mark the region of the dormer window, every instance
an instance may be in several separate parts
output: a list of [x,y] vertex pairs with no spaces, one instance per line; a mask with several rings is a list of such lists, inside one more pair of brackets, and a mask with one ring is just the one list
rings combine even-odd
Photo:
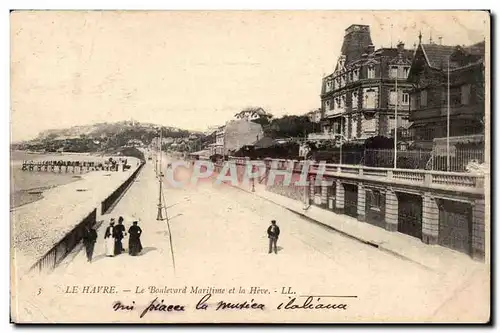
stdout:
[[359,80],[359,69],[355,69],[353,72],[353,81],[355,81]]
[[404,67],[403,68],[403,74],[402,74],[404,79],[408,78],[410,67],[406,66]]
[[397,78],[398,76],[398,66],[391,66],[390,71],[390,78]]
[[373,66],[369,66],[371,67],[368,67],[367,76],[368,79],[374,79],[375,77],[375,68]]
[[326,90],[327,92],[332,90],[332,82],[329,78],[329,80],[327,80],[326,85]]

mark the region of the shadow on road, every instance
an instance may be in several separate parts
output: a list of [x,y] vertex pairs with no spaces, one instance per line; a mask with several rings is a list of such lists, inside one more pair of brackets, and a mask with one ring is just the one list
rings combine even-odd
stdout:
[[158,250],[157,249],[156,247],[146,247],[141,251],[142,252],[138,254],[138,256],[142,256],[149,252],[154,251]]

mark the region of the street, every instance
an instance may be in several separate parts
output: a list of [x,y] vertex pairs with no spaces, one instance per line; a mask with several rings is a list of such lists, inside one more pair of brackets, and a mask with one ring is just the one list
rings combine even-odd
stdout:
[[[173,248],[171,249],[167,221],[157,221],[158,185],[153,163],[149,161],[133,184],[98,231],[98,238],[92,263],[87,263],[83,251],[70,258],[50,275],[33,281],[27,276],[19,285],[33,289],[32,299],[26,300],[26,309],[21,320],[77,321],[142,321],[193,322],[201,321],[228,322],[235,321],[264,322],[276,317],[276,311],[283,311],[279,320],[333,322],[356,321],[415,321],[430,320],[437,310],[464,281],[451,270],[449,275],[433,271],[339,234],[302,218],[291,212],[270,202],[225,184],[217,186],[208,181],[181,188],[175,188],[165,183],[164,192]],[[125,253],[113,258],[104,256],[104,232],[110,217],[124,216],[126,229],[136,218],[144,233],[141,238],[144,249],[141,256],[132,257]],[[218,301],[234,302],[253,301],[265,304],[265,310],[220,311],[194,310],[196,303],[211,289],[213,295],[208,303],[215,309]],[[322,303],[347,304],[347,310],[277,310],[278,305],[296,298],[296,304],[302,304],[308,295]],[[183,302],[187,310],[181,313],[149,313],[140,319],[139,314],[157,296],[167,302]],[[269,254],[266,230],[273,218],[281,229],[277,254]],[[115,295],[82,293],[83,286],[116,285]],[[158,294],[158,289],[187,287],[187,295]],[[136,306],[132,311],[115,310],[112,305],[117,301]],[[263,294],[249,294],[250,287],[259,287],[252,290]],[[189,171],[184,169],[181,174],[188,179]],[[217,289],[226,289],[225,293],[217,294]],[[240,289],[246,289],[245,295],[238,293]],[[234,295],[227,291],[235,287]],[[199,292],[191,293],[197,285]],[[128,248],[127,237],[123,245]]]

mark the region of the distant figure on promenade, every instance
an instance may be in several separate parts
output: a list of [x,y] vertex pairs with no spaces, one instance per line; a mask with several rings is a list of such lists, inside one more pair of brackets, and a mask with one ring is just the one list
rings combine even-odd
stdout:
[[118,224],[115,228],[115,247],[114,251],[115,255],[121,254],[124,250],[122,242],[123,239],[126,235],[126,231],[125,227],[123,224],[124,219],[121,215],[118,219]]
[[97,233],[93,225],[86,225],[83,237],[83,241],[86,251],[87,258],[88,262],[91,262],[97,237]]
[[272,253],[274,247],[274,253],[277,254],[277,241],[280,233],[280,229],[277,224],[275,220],[272,220],[270,225],[267,230],[267,232],[269,240],[269,253]]
[[134,221],[132,226],[130,227],[128,231],[129,235],[129,253],[131,256],[135,256],[141,252],[142,250],[142,245],[140,239],[140,237],[142,233],[142,229],[137,225],[139,223],[136,221]]
[[115,229],[114,223],[114,218],[112,218],[110,222],[110,224],[106,229],[104,239],[105,237],[105,242],[106,256],[110,256],[113,257],[114,255],[115,243],[114,236],[116,233],[114,229]]

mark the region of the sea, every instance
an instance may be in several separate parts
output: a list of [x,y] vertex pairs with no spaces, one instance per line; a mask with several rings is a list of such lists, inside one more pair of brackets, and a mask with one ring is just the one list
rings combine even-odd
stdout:
[[12,209],[35,201],[43,198],[43,192],[49,189],[76,181],[80,180],[82,175],[62,172],[28,171],[22,171],[22,161],[58,160],[71,161],[81,160],[79,161],[95,161],[103,159],[89,154],[34,153],[30,152],[13,150],[11,153],[10,164],[11,162],[10,177],[10,208]]

